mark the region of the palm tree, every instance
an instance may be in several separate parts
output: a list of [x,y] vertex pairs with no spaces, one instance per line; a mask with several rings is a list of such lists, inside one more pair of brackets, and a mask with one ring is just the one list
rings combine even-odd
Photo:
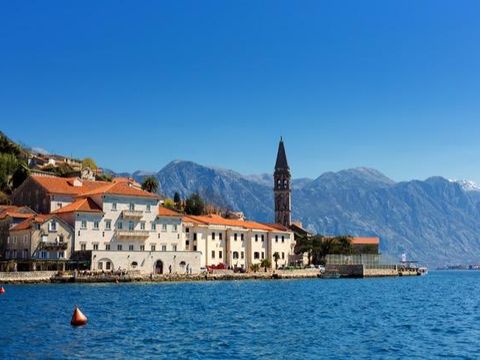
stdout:
[[260,266],[264,268],[265,272],[267,272],[267,269],[271,267],[271,263],[270,259],[264,258],[266,259],[263,259],[260,265]]
[[260,266],[260,264],[256,263],[254,265],[253,263],[250,267],[251,270],[255,273],[259,270]]
[[142,183],[142,189],[151,193],[156,193],[158,189],[159,183],[158,185],[158,180],[153,176],[147,176],[149,177],[145,177]]
[[280,256],[278,252],[275,252],[273,255],[273,256],[275,263],[276,269],[278,269],[278,261],[280,258]]

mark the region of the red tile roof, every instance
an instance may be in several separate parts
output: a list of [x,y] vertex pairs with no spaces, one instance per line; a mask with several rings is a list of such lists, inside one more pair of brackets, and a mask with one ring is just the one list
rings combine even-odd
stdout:
[[378,237],[353,237],[351,240],[351,244],[354,245],[378,245],[380,240],[379,239]]
[[82,194],[84,196],[90,196],[104,194],[120,195],[127,196],[140,197],[153,198],[157,199],[159,198],[157,194],[150,193],[146,191],[137,188],[132,185],[128,182],[124,181],[118,182],[113,182],[103,186],[97,188],[93,190]]
[[183,218],[184,222],[192,222],[197,224],[212,225],[221,225],[225,226],[238,227],[246,229],[258,230],[271,231],[288,231],[288,229],[282,230],[273,226],[252,221],[244,220],[227,219],[220,216],[211,214],[211,215],[198,216],[186,215]]
[[167,208],[163,206],[159,206],[158,216],[165,217],[181,217],[184,215],[180,213],[171,209]]
[[28,219],[27,219],[16,225],[11,228],[10,231],[16,231],[27,230],[31,228],[34,223],[38,223],[42,224],[46,221],[52,217],[52,215],[46,215],[40,214],[42,215],[36,215]]
[[95,203],[91,198],[87,197],[88,198],[80,198],[76,200],[72,203],[64,207],[57,209],[51,213],[57,214],[61,213],[80,212],[88,212],[103,213],[102,208]]
[[[75,196],[89,196],[103,194],[109,194],[153,198],[158,198],[158,195],[146,192],[138,188],[131,183],[129,179],[125,178],[118,178],[111,182],[101,181],[97,181],[81,180],[77,178],[67,178],[44,176],[38,176],[32,175],[31,178],[46,190],[49,194],[59,194]],[[75,186],[75,182],[79,182],[80,186]]]
[[[1,207],[0,208],[0,220],[2,220],[9,216],[9,217],[16,218],[24,218],[24,219],[32,217],[35,213],[34,211],[24,206],[3,206]],[[25,212],[25,210],[29,211],[31,212]]]
[[[44,176],[40,176],[32,175],[31,178],[46,190],[49,194],[60,194],[76,196],[80,195],[86,192],[92,191],[108,184],[110,184],[109,182],[97,181],[81,180],[77,178],[67,178]],[[81,186],[74,186],[74,183],[76,180],[81,182]]]

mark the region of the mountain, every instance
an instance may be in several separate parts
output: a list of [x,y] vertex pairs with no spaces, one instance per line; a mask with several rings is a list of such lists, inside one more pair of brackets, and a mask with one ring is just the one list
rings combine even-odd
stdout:
[[[377,170],[366,168],[356,168],[334,172],[327,172],[315,179],[293,179],[292,184],[292,202],[293,218],[301,221],[305,227],[316,233],[332,235],[347,234],[362,236],[380,236],[382,252],[395,258],[405,251],[410,259],[415,259],[433,265],[480,262],[480,191],[471,182],[447,180],[441,177],[432,177],[424,181],[416,180],[397,183]],[[184,197],[196,191],[209,201],[223,207],[244,212],[247,218],[268,222],[273,221],[273,178],[271,174],[251,175],[246,176],[230,170],[204,166],[188,161],[173,161],[155,174],[159,182],[160,192],[171,198],[176,190]],[[132,175],[140,182],[142,173],[137,172]]]

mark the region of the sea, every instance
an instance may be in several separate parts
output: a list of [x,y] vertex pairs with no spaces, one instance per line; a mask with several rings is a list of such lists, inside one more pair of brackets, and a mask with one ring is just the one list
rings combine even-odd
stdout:
[[[304,359],[480,359],[480,271],[432,271],[427,276],[390,278],[346,279],[259,280],[162,283],[71,284],[4,285],[6,292],[0,296],[0,359]],[[71,327],[70,320],[75,304],[88,318],[88,325],[81,327]]]

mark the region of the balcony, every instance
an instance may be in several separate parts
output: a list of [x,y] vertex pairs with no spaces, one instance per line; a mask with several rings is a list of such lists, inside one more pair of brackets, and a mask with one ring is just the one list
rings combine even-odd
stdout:
[[66,250],[68,247],[68,243],[64,242],[53,242],[49,241],[51,242],[41,242],[41,248],[47,250]]
[[116,230],[115,233],[117,239],[133,239],[131,238],[137,239],[148,238],[149,236],[149,231],[143,230]]
[[122,217],[125,219],[141,219],[143,215],[143,213],[142,211],[128,210],[123,210],[122,213]]

